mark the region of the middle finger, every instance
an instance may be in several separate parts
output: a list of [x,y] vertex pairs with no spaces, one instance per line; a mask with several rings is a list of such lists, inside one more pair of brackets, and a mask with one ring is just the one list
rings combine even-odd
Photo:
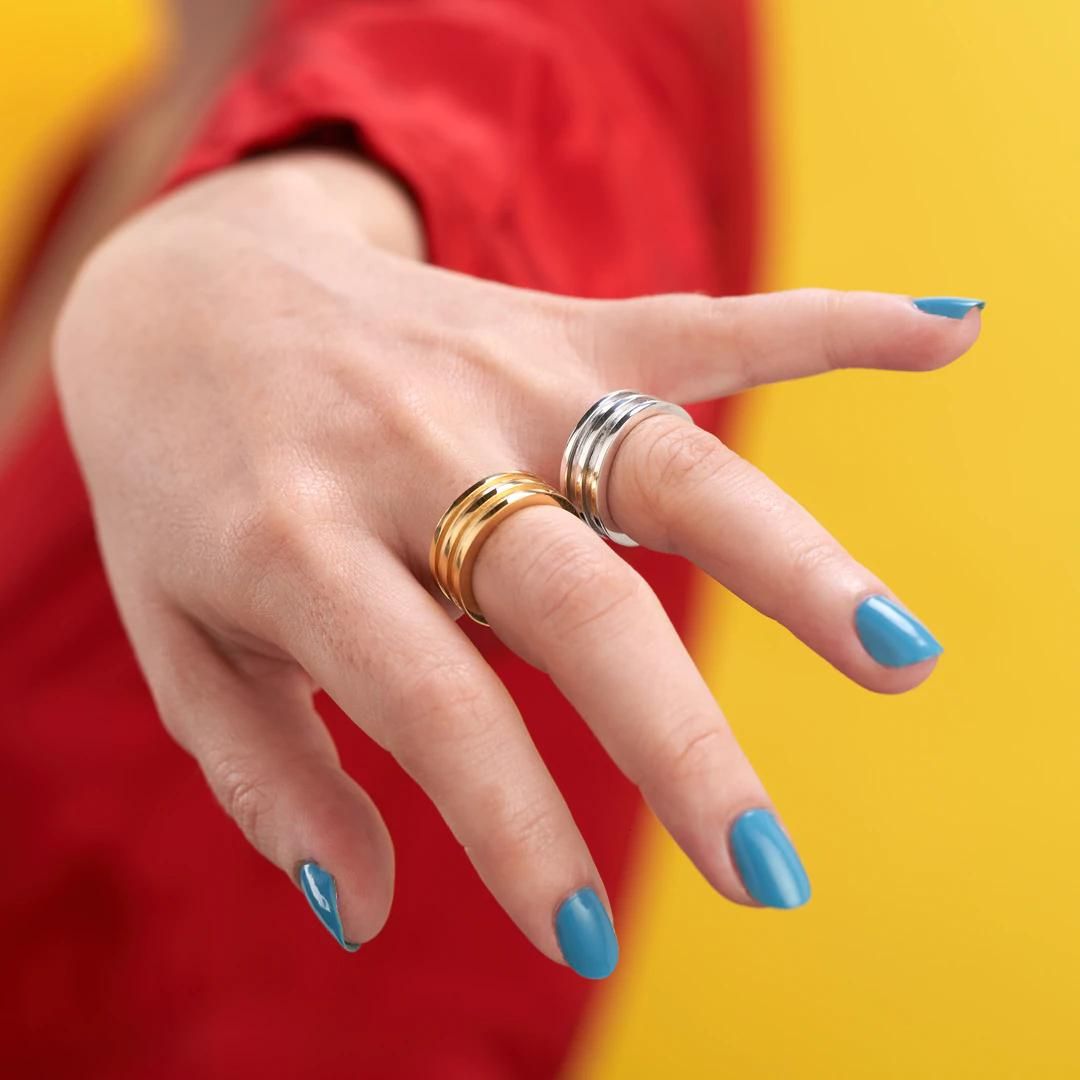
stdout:
[[478,555],[472,578],[478,602],[495,632],[521,656],[547,672],[592,728],[615,762],[640,788],[657,815],[710,882],[729,899],[778,907],[795,907],[809,899],[809,887],[799,859],[772,812],[769,799],[655,595],[640,576],[575,518],[556,508],[534,506],[508,519],[494,532]]
[[654,549],[684,555],[761,612],[776,619],[844,673],[866,687],[883,692],[906,691],[929,676],[941,647],[925,627],[895,600],[885,585],[846,551],[804,508],[751,464],[707,432],[672,416],[656,416],[630,431],[612,463],[607,495],[611,518],[637,541]]

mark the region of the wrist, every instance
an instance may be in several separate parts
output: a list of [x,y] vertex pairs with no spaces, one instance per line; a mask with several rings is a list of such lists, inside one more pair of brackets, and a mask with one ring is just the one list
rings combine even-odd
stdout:
[[329,224],[335,232],[357,238],[377,248],[411,259],[424,260],[426,247],[420,213],[406,189],[387,171],[364,158],[336,151],[297,148],[245,161],[200,178],[174,193],[161,208],[167,217],[173,213],[207,215],[262,233],[271,228],[278,232],[303,219],[325,231]]
[[357,155],[327,150],[294,150],[266,159],[267,167],[296,170],[316,185],[323,197],[338,207],[344,220],[348,221],[364,239],[378,247],[402,256],[420,260],[425,258],[426,247],[421,216],[413,199],[401,183],[382,167]]

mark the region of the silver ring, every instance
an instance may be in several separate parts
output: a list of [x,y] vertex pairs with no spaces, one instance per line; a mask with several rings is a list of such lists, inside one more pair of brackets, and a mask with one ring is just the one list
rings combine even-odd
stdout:
[[634,540],[617,529],[608,510],[606,489],[611,468],[620,445],[633,428],[651,416],[662,414],[675,415],[693,423],[691,416],[679,405],[630,390],[618,390],[605,395],[592,405],[579,420],[566,444],[560,468],[560,474],[564,493],[585,521],[601,536],[624,546],[638,546]]

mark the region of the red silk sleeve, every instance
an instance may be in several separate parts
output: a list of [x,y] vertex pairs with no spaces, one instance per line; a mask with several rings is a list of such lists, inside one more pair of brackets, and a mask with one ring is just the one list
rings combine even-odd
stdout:
[[[753,218],[746,124],[742,4],[711,5],[711,16],[688,17],[679,4],[585,5],[544,0],[388,0],[368,3],[295,1],[275,5],[261,34],[228,84],[174,178],[178,182],[260,151],[328,137],[354,145],[399,176],[421,207],[433,263],[521,285],[598,296],[681,290],[744,291],[748,234]],[[711,56],[719,37],[726,53],[723,64]]]

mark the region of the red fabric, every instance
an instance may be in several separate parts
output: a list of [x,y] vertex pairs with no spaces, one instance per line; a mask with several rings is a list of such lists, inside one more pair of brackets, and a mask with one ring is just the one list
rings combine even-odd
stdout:
[[[495,905],[421,792],[341,715],[326,710],[345,762],[382,808],[398,848],[398,879],[393,913],[383,934],[354,957],[336,949],[295,888],[253,852],[213,803],[195,766],[163,733],[115,613],[96,551],[86,498],[54,407],[0,476],[5,522],[0,550],[0,680],[5,780],[0,793],[7,848],[0,896],[4,963],[0,980],[0,1059],[13,1077],[547,1077],[558,1071],[593,987],[535,952]],[[178,182],[251,153],[297,142],[332,123],[403,178],[422,206],[434,261],[463,271],[541,289],[605,297],[672,290],[745,291],[754,224],[747,5],[740,2],[415,0],[357,3],[281,3],[178,172]],[[475,636],[518,700],[619,905],[638,807],[636,796],[550,685],[482,632]],[[679,563],[638,552],[634,557],[679,621],[686,614],[687,572]]]

